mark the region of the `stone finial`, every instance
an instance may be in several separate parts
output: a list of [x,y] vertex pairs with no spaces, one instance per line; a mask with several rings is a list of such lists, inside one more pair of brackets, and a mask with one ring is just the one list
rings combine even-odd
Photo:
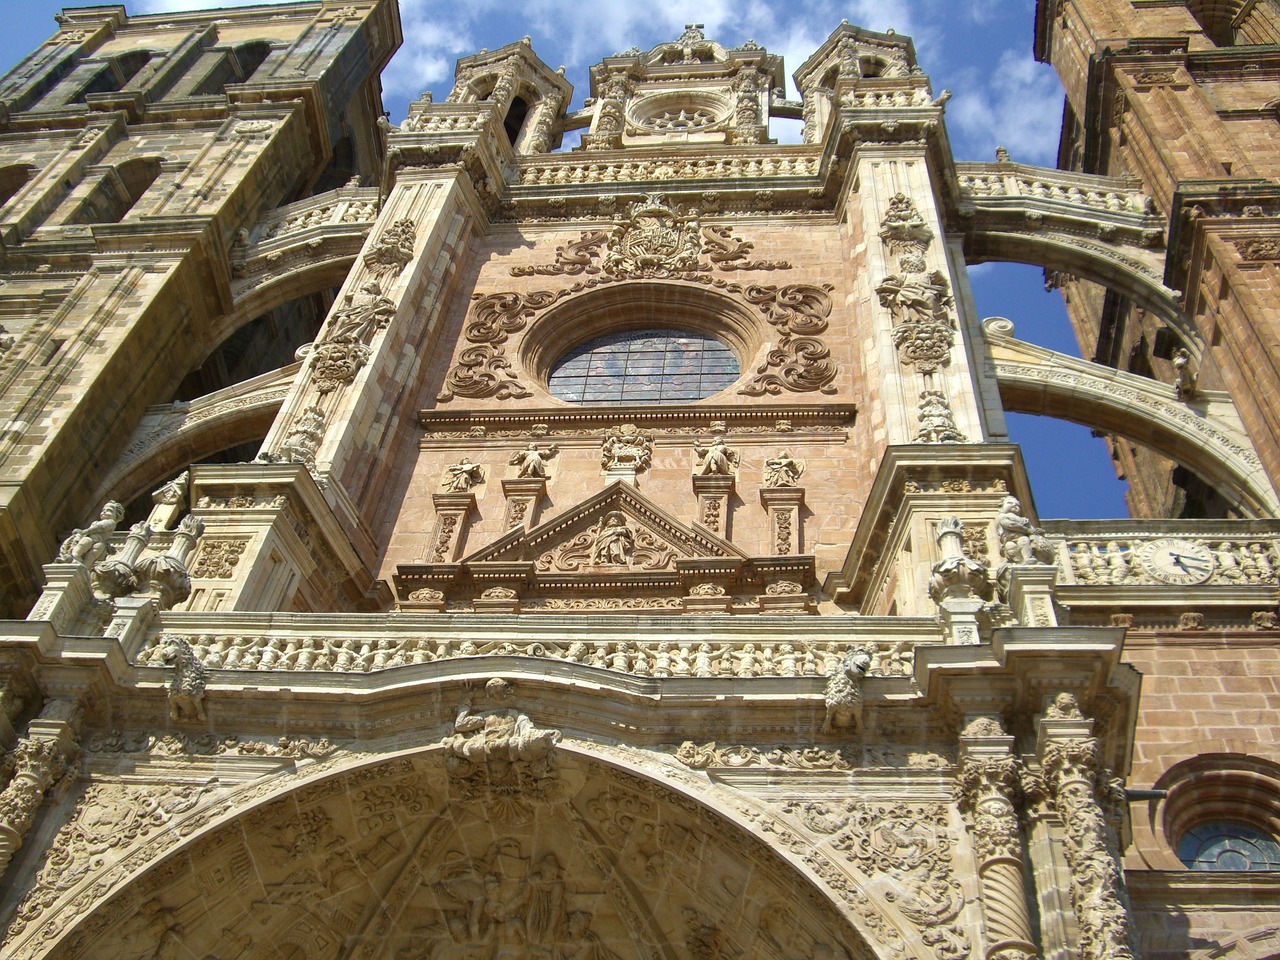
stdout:
[[933,565],[928,587],[931,598],[941,605],[946,599],[965,599],[978,598],[989,601],[993,595],[993,586],[989,578],[986,566],[965,556],[963,548],[963,532],[964,526],[958,516],[943,518],[938,524],[937,542],[943,558]]

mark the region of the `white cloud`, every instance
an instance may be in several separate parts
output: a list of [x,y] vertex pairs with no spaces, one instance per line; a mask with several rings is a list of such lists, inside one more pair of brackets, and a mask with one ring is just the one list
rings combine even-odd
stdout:
[[1035,62],[1029,51],[1005,50],[1000,56],[993,72],[985,76],[972,68],[960,71],[958,84],[947,112],[948,125],[958,156],[991,159],[997,145],[1007,146],[1014,160],[1051,165],[1056,155],[1061,125],[1063,94],[1060,83],[1050,67]]

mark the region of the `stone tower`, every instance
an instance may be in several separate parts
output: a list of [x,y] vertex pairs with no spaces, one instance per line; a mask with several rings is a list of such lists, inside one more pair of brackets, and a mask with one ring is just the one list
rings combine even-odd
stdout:
[[[525,39],[461,59],[448,96],[421,95],[398,126],[382,115],[376,77],[400,38],[392,0],[154,17],[100,7],[65,11],[57,35],[0,82],[0,130],[4,577],[13,619],[0,622],[0,919],[5,957],[35,958],[732,958],[1110,960],[1213,944],[1214,956],[1254,957],[1280,917],[1269,886],[1237,868],[1280,866],[1273,816],[1280,794],[1268,709],[1276,663],[1277,500],[1250,415],[1189,355],[1174,383],[1101,367],[1018,341],[1011,321],[976,315],[966,264],[1025,259],[1114,290],[1188,340],[1195,330],[1163,272],[1172,235],[1160,190],[1130,175],[954,160],[945,131],[947,92],[933,90],[909,38],[841,24],[795,73],[801,100],[784,99],[782,60],[754,42],[726,48],[692,24],[673,41],[604,58],[582,103]],[[1137,437],[1213,485],[1233,519],[1040,522],[1005,410],[1044,412]],[[803,120],[803,143],[775,142],[773,117]]]

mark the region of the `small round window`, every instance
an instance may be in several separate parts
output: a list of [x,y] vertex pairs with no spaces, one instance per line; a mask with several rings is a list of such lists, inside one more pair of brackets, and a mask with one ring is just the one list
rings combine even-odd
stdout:
[[1178,844],[1178,856],[1189,869],[1204,871],[1247,871],[1280,870],[1280,842],[1249,823],[1226,820],[1216,820],[1203,823],[1187,831]]
[[549,391],[560,400],[584,404],[677,403],[697,401],[721,391],[738,379],[740,370],[736,356],[727,346],[712,338],[694,333],[664,329],[644,329],[612,334],[592,340],[572,350],[556,364],[548,380]]

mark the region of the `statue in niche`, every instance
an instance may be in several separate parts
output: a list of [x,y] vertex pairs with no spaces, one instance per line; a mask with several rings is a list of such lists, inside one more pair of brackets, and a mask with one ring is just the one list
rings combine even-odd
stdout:
[[1001,546],[1001,553],[1007,562],[1018,564],[1053,564],[1055,559],[1053,546],[1045,536],[1043,529],[1033,525],[1030,520],[1022,515],[1020,501],[1015,497],[1005,497],[996,520],[996,530]]
[[634,535],[627,523],[623,512],[614,510],[608,513],[602,521],[596,533],[592,553],[592,563],[597,564],[629,565],[634,553]]
[[806,468],[804,461],[793,458],[788,451],[784,450],[772,457],[765,460],[764,485],[771,488],[782,487],[795,487]]
[[739,456],[737,452],[730,449],[722,436],[715,436],[708,445],[695,441],[694,446],[695,452],[700,459],[693,470],[696,476],[733,476],[739,463]]
[[93,522],[83,529],[77,528],[63,541],[56,560],[63,563],[77,562],[91,568],[97,561],[101,560],[113,551],[108,540],[124,517],[124,507],[117,501],[108,501],[102,509],[99,519]]
[[483,467],[464,456],[460,462],[446,465],[443,483],[444,488],[449,492],[468,492],[485,480]]
[[546,448],[541,448],[535,443],[530,443],[525,450],[514,453],[509,460],[509,464],[518,467],[517,478],[547,479],[548,475],[547,468],[547,460],[558,452],[559,448],[554,444]]

